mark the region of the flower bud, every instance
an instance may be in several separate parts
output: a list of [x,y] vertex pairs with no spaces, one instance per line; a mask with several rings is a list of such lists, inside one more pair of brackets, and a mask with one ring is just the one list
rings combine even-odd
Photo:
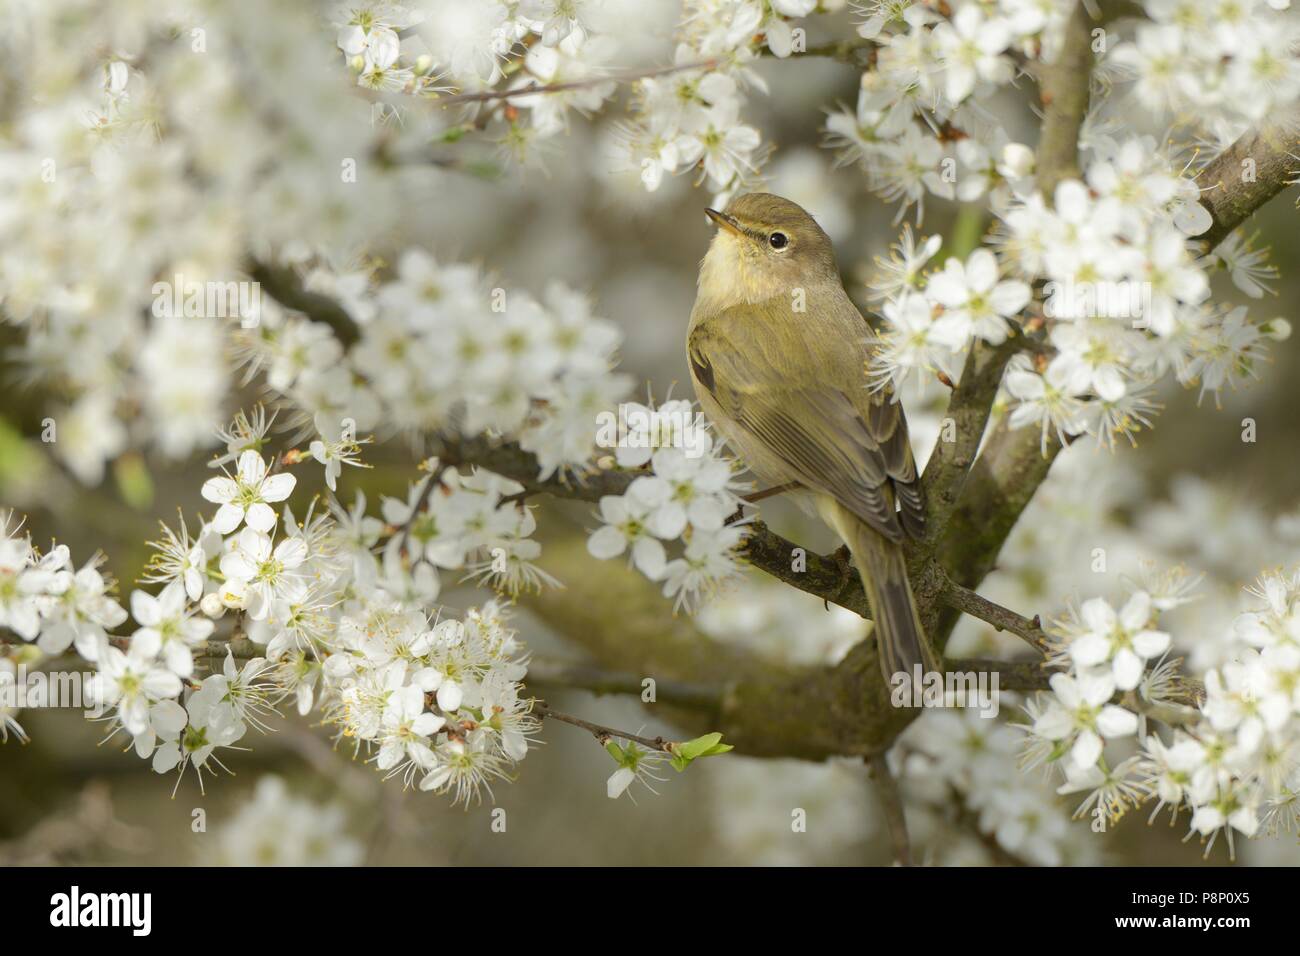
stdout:
[[997,168],[997,172],[1008,180],[1021,179],[1033,173],[1035,162],[1034,151],[1024,144],[1016,143],[1007,143],[1003,148]]
[[1265,323],[1261,326],[1261,330],[1265,335],[1274,340],[1279,342],[1286,341],[1290,336],[1292,331],[1290,322],[1284,318],[1280,317],[1271,320]]

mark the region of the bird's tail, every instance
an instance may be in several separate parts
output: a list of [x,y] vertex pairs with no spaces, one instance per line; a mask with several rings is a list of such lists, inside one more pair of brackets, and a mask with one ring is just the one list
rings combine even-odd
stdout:
[[908,577],[902,548],[866,525],[861,519],[831,499],[821,499],[818,509],[849,547],[871,606],[882,674],[888,687],[900,671],[912,679],[917,663],[925,674],[940,669],[938,661],[925,636]]

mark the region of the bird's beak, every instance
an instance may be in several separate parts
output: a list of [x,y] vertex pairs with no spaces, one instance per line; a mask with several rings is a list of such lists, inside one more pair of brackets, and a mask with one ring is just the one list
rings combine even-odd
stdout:
[[743,231],[736,219],[724,213],[712,208],[706,208],[705,212],[708,217],[721,228],[726,229],[738,235],[744,235]]

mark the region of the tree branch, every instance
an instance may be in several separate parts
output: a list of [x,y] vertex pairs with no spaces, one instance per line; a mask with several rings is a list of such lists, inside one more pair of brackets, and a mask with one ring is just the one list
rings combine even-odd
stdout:
[[[965,481],[958,503],[936,554],[955,582],[966,588],[975,588],[992,569],[1007,538],[1044,479],[1062,446],[1054,434],[1049,435],[1046,448],[1042,448],[1040,431],[1033,428],[1011,429],[1002,421],[990,436]],[[1200,200],[1214,218],[1214,226],[1201,238],[1210,250],[1286,186],[1290,170],[1286,148],[1296,142],[1294,114],[1290,119],[1273,121],[1257,131],[1249,131],[1201,172],[1202,183],[1213,182],[1216,188],[1207,189]],[[1241,162],[1244,158],[1255,158],[1257,181],[1241,181]],[[949,633],[957,618],[950,613],[941,624],[941,634]]]
[[1297,131],[1300,126],[1300,116],[1293,110],[1279,118],[1275,118],[1244,134],[1198,173],[1198,180],[1202,187],[1201,203],[1211,214],[1214,223],[1207,232],[1197,238],[1211,250],[1260,208],[1285,188],[1300,162],[1294,151],[1300,142]]
[[416,499],[407,518],[394,533],[400,534],[398,549],[399,553],[406,553],[412,527],[428,501],[430,495],[436,486],[440,485],[442,473],[447,464],[441,462],[438,467],[430,472],[425,478],[421,486]]
[[949,580],[944,597],[946,602],[952,607],[992,625],[997,630],[1011,633],[1021,638],[1037,651],[1046,655],[1051,645],[1036,614],[1032,620],[992,602],[973,591]]
[[[986,428],[1006,365],[1019,346],[1021,338],[1015,337],[996,347],[978,343],[968,353],[960,382],[952,393],[941,429],[941,438],[933,451],[922,476],[922,485],[926,508],[926,536],[917,551],[922,558],[932,558],[943,539]],[[944,441],[943,436],[949,429],[954,435],[953,441]]]
[[259,260],[252,260],[248,267],[248,273],[269,295],[286,308],[303,313],[310,319],[329,325],[343,346],[347,347],[359,339],[359,330],[354,320],[342,306],[332,298],[306,289],[295,272],[290,267],[278,266]]
[[583,89],[609,82],[624,83],[694,70],[710,71],[719,68],[720,62],[717,58],[685,64],[679,64],[640,71],[605,74],[581,80],[543,85],[534,83],[528,86],[431,97],[432,102],[444,107],[486,102],[504,101],[524,96],[545,95]]
[[998,679],[998,690],[1027,692],[1048,689],[1050,685],[1049,680],[1053,672],[1045,662],[1040,660],[1028,661],[1005,661],[986,659],[949,659],[944,663],[949,672],[956,672],[997,675]]
[[[753,566],[794,587],[869,618],[869,609],[860,579],[843,548],[826,557],[804,549],[771,531],[759,520],[749,526],[750,534],[743,547],[746,560]],[[604,470],[570,479],[556,476],[539,480],[536,457],[512,444],[494,443],[483,437],[466,439],[443,435],[434,444],[443,465],[476,465],[523,483],[530,494],[543,493],[580,500],[596,501],[605,494],[622,494],[638,473]],[[918,575],[914,586],[933,578],[938,583],[933,588],[917,587],[918,598],[926,595],[1020,637],[1042,652],[1046,647],[1046,638],[1037,622],[987,600],[933,566],[927,574]]]
[[868,760],[870,772],[878,793],[893,847],[896,864],[902,866],[912,866],[912,861],[904,808],[896,781],[889,769],[884,753],[879,753]]
[[654,706],[654,713],[695,734],[718,730],[744,755],[820,760],[835,755],[867,757],[886,746],[911,718],[911,710],[893,706],[879,669],[875,639],[870,636],[852,647],[838,666],[801,666],[770,660],[742,646],[709,637],[686,616],[674,616],[656,584],[614,562],[596,562],[587,554],[584,534],[572,532],[542,538],[547,568],[567,583],[565,589],[548,589],[520,600],[544,624],[586,652],[598,667],[655,678],[661,688],[669,681],[720,688],[719,706],[713,713],[661,699]]
[[[942,541],[986,429],[1007,363],[1025,341],[1017,336],[996,347],[977,340],[968,355],[960,383],[952,394],[946,415],[955,431],[955,441],[939,441],[922,478],[927,510],[926,542],[918,552],[921,557],[933,559]],[[1077,0],[1066,26],[1057,59],[1040,70],[1040,94],[1045,110],[1036,163],[1038,187],[1049,204],[1059,182],[1078,176],[1078,137],[1089,107],[1093,59],[1091,30],[1114,11],[1103,9],[1095,22],[1084,0]]]
[[[540,469],[534,456],[511,443],[494,442],[482,436],[467,438],[444,434],[436,437],[430,447],[443,463],[460,467],[475,465],[521,483],[529,495],[547,493],[563,498],[594,502],[606,495],[622,495],[640,473],[614,470],[594,470],[574,476],[554,475],[546,479],[538,479]],[[859,579],[851,564],[841,555],[823,556],[803,548],[774,533],[761,520],[748,524],[743,553],[747,562],[796,588],[843,607],[869,619],[870,609]]]
[[545,701],[534,699],[531,714],[537,718],[555,720],[575,726],[590,732],[602,745],[612,737],[616,737],[636,743],[650,750],[670,754],[674,753],[674,742],[662,737],[649,738],[597,724],[575,716],[554,710]]
[[[616,694],[643,696],[645,677],[627,672],[615,671],[584,663],[555,660],[534,656],[527,662],[527,673],[523,681],[527,687],[579,689],[599,695]],[[725,687],[719,684],[703,684],[669,680],[654,680],[654,702],[660,702],[707,713],[715,713],[721,708]]]
[[1046,110],[1036,157],[1037,187],[1049,201],[1060,181],[1079,177],[1078,150],[1079,134],[1089,107],[1091,81],[1095,55],[1092,48],[1092,30],[1105,22],[1107,11],[1102,10],[1094,21],[1086,0],[1077,0],[1067,22],[1058,57],[1041,71],[1040,98]]

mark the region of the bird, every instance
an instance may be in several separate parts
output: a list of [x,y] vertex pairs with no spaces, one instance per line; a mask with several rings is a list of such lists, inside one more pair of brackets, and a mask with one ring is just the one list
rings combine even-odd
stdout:
[[759,481],[771,486],[792,485],[800,506],[821,518],[847,545],[871,606],[882,674],[887,686],[900,683],[939,670],[936,655],[925,635],[907,573],[903,544],[924,535],[925,506],[903,409],[889,388],[869,389],[866,373],[874,333],[843,288],[830,238],[809,213],[793,201],[765,192],[735,196],[723,210],[705,209],[717,229],[700,264],[696,298],[689,322],[686,345],[690,374],[701,409]]

